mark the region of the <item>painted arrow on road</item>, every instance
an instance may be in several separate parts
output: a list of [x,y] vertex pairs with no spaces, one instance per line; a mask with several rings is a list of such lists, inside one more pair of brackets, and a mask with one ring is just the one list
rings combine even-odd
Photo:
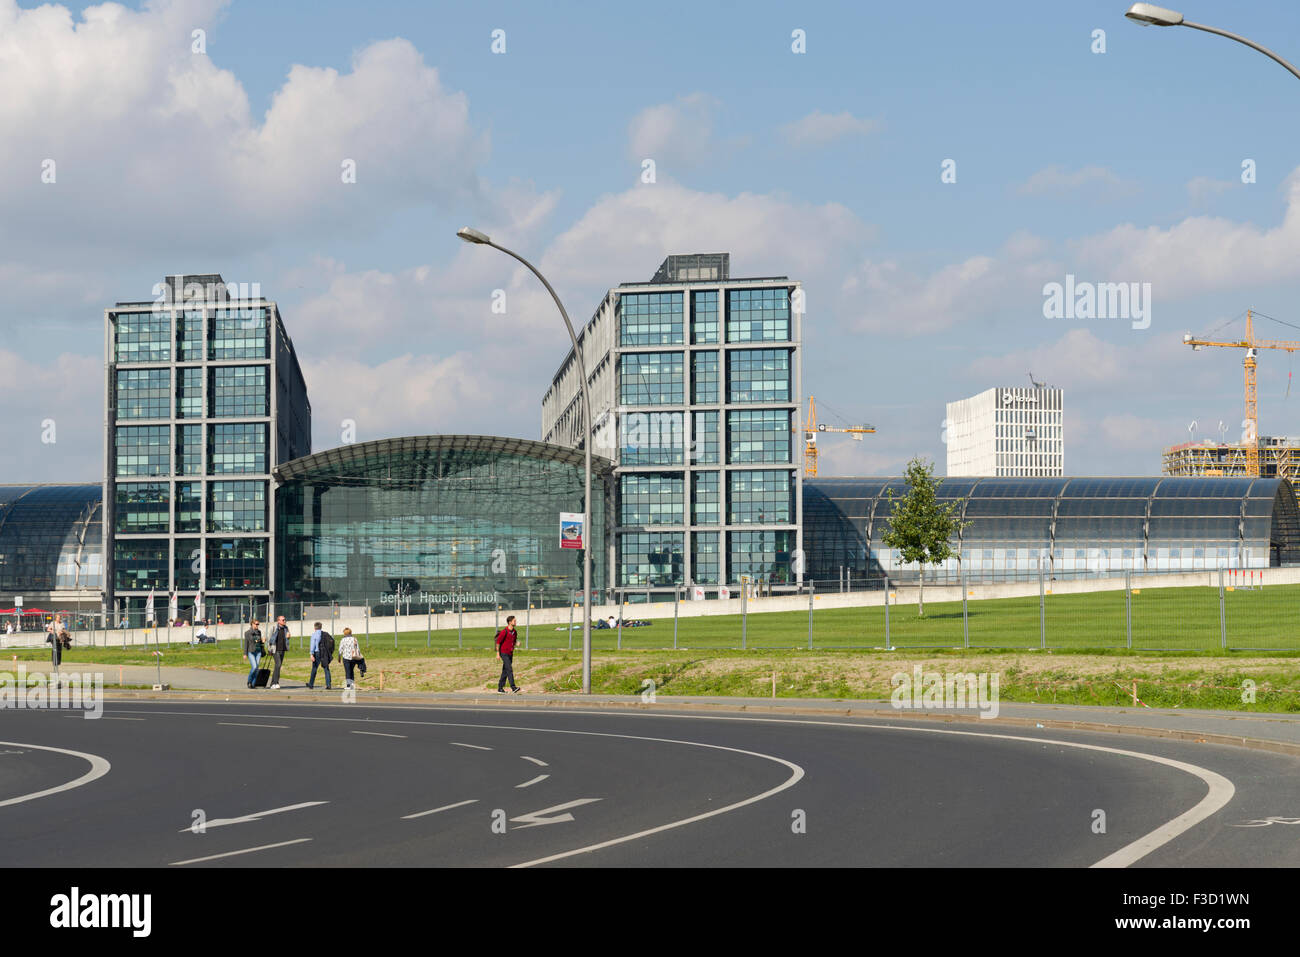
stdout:
[[[570,821],[574,820],[573,815],[568,813],[561,814],[557,813],[602,800],[598,798],[587,798],[576,800],[519,816],[509,819],[512,824],[523,822],[517,829],[521,829],[529,827]],[[545,815],[555,815],[549,817]]]

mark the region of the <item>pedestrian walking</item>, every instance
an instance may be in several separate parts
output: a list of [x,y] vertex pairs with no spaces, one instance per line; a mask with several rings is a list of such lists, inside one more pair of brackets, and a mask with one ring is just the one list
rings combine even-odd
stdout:
[[251,662],[251,668],[247,680],[247,685],[250,689],[254,688],[261,658],[265,652],[265,643],[260,628],[260,622],[255,619],[251,622],[251,626],[245,633],[243,647],[243,660]]
[[497,692],[504,694],[504,688],[508,680],[512,693],[519,694],[521,690],[516,686],[512,666],[513,652],[517,643],[517,634],[515,628],[516,617],[512,615],[506,619],[506,626],[497,633],[495,640],[498,658],[502,663],[502,670],[498,685]]
[[339,646],[339,659],[344,666],[345,688],[356,688],[354,673],[358,668],[363,678],[365,674],[365,661],[360,650],[358,640],[353,634],[351,629],[345,627]]
[[332,635],[324,630],[321,622],[315,622],[312,636],[310,649],[311,671],[307,689],[313,689],[318,667],[323,667],[324,671],[326,690],[331,690],[332,686],[331,681],[330,662],[333,656],[334,642]]
[[269,651],[273,658],[274,663],[273,672],[269,684],[270,689],[279,689],[279,678],[284,657],[288,650],[290,637],[289,630],[284,615],[279,615],[273,631]]

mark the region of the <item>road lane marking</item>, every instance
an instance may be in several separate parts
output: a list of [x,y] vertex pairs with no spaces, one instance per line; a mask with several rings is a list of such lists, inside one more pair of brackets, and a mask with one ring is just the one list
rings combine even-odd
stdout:
[[144,721],[144,718],[126,717],[110,716],[107,715],[103,716],[105,720],[115,720],[138,721]]
[[283,725],[258,724],[231,722],[218,722],[218,725],[248,727],[273,728],[284,729],[290,727]]
[[[559,814],[555,813],[603,800],[599,798],[583,798],[515,817],[510,819],[510,823],[527,822],[513,830],[525,829],[531,827],[575,820],[571,813]],[[553,815],[548,817],[544,815]]]
[[[326,804],[326,801],[312,801],[249,814],[233,818],[209,820],[203,825],[205,830],[211,828],[233,824],[253,822],[270,815]],[[193,825],[182,829],[177,833],[183,833],[187,831],[192,831]]]
[[413,819],[471,804],[477,803],[478,799],[467,800],[412,814],[403,816],[402,819]]
[[357,734],[387,737],[404,739],[408,737],[405,735],[366,731],[354,730],[352,733]]
[[[1128,866],[1222,809],[1233,797],[1236,789],[1229,780],[1207,769],[1146,753],[1053,739],[995,733],[848,721],[670,713],[643,714],[638,712],[594,710],[579,713],[596,717],[665,717],[682,719],[822,726],[851,729],[908,731],[917,733],[948,734],[1049,744],[1115,754],[1166,765],[1193,774],[1206,783],[1209,790],[1205,798],[1183,815],[1093,865],[1097,867]],[[339,721],[377,720],[395,724],[472,728],[476,730],[514,730],[527,732],[611,737],[712,748],[760,757],[780,763],[798,771],[783,784],[751,799],[697,816],[601,844],[513,866],[524,867],[595,850],[721,814],[769,797],[798,783],[805,773],[798,765],[770,755],[696,742],[622,734],[562,729],[426,721],[301,715],[288,718],[300,720]],[[475,710],[464,706],[402,707],[386,706],[399,711],[458,711]],[[219,714],[186,711],[168,712],[150,712],[146,714],[164,713],[185,716],[223,716]],[[518,709],[517,713],[527,713],[531,709]]]
[[490,751],[494,748],[482,746],[457,742],[451,742],[452,745],[473,749]]
[[311,841],[311,838],[298,839],[228,852],[198,858],[175,862],[171,862],[168,866],[177,866],[208,861],[228,857],[241,855],[263,850],[272,849]]
[[90,783],[107,774],[111,768],[111,764],[100,756],[67,749],[16,742],[0,741],[0,745],[8,747],[26,748],[70,755],[87,760],[91,765],[91,770],[73,781],[48,789],[0,801],[0,807],[17,804],[62,792]]
[[533,763],[539,766],[544,767],[550,766],[547,763],[539,759],[525,755],[522,755],[522,759]]
[[547,774],[542,774],[528,781],[515,786],[517,789],[529,787],[546,779],[551,775]]

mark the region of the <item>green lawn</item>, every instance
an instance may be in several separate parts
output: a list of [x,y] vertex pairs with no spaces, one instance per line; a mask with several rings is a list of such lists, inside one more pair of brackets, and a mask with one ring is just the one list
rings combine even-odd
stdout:
[[[1131,596],[1133,649],[1215,651],[1221,648],[1220,613],[1217,587],[1142,589]],[[1228,649],[1300,651],[1300,584],[1226,593],[1224,606]],[[809,614],[797,612],[682,618],[677,623],[676,647],[686,650],[741,649],[799,649],[808,649]],[[1059,650],[1126,648],[1126,604],[1124,591],[1046,596],[1046,647]],[[1031,649],[1040,647],[1040,600],[1034,597],[968,601],[967,623],[971,648]],[[964,646],[962,603],[927,603],[924,617],[918,617],[915,603],[889,607],[889,643],[895,648],[951,648]],[[886,645],[884,606],[864,608],[815,608],[811,646],[816,650],[875,649]],[[360,635],[367,655],[418,656],[429,650],[491,650],[494,628],[465,629],[460,640],[452,617],[447,628],[400,633],[395,640],[378,619],[370,636]],[[593,629],[593,648],[599,651],[673,649],[674,621],[655,618],[648,627],[624,628],[621,635],[608,629]],[[165,663],[221,667],[229,662],[239,643],[230,639],[213,646],[163,645]],[[527,629],[518,627],[528,649],[563,650],[581,647],[581,630],[575,627],[571,640],[564,625],[537,625]],[[79,641],[67,656],[71,660],[152,664],[152,647],[112,648],[110,632],[109,648],[89,650]],[[26,659],[49,657],[46,651],[13,652]],[[293,650],[306,649],[308,638],[293,637]],[[637,616],[636,606],[627,606],[627,617]]]

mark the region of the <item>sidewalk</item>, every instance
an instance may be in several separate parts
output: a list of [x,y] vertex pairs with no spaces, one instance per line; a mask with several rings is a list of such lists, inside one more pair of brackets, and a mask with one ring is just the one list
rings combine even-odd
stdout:
[[[929,719],[953,723],[1110,731],[1224,744],[1243,744],[1300,755],[1300,714],[1256,713],[1234,711],[1001,703],[997,718],[983,719],[976,710],[928,710],[894,709],[888,701],[811,698],[753,698],[710,696],[657,696],[654,703],[643,702],[639,695],[552,695],[533,694],[501,696],[487,692],[455,693],[402,691],[381,693],[372,686],[358,689],[357,703],[386,704],[558,707],[563,708],[602,707],[654,710],[723,712],[794,716],[843,716],[889,720]],[[314,691],[308,691],[300,679],[284,678],[281,691],[248,690],[242,674],[169,666],[161,667],[162,682],[171,688],[171,692],[123,691],[126,697],[192,692],[232,692],[257,700],[283,702],[325,701],[322,681]],[[103,673],[106,692],[121,684],[153,688],[159,671],[153,666],[111,666],[64,661],[61,672]],[[50,662],[24,662],[28,673],[49,672]],[[336,681],[334,691],[341,691],[341,681]]]

